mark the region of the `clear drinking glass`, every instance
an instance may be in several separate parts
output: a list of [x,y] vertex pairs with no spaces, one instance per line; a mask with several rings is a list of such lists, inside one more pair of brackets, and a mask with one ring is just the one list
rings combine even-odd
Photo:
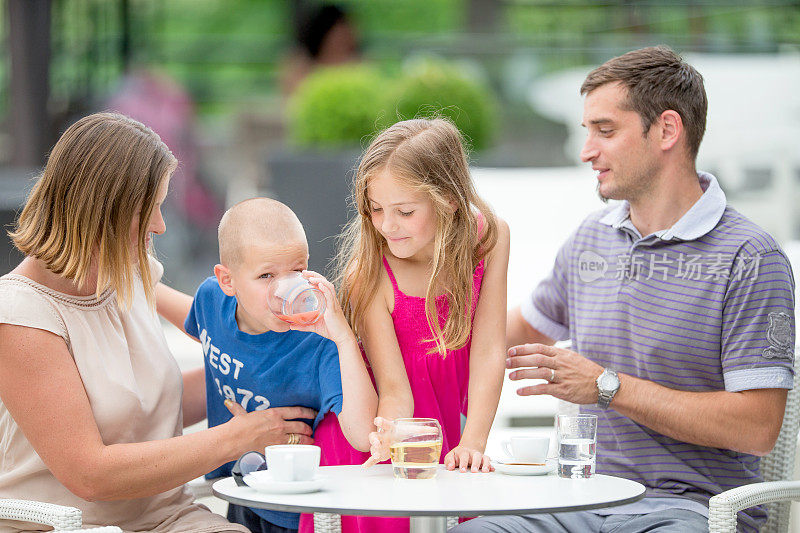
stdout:
[[306,325],[314,323],[321,318],[325,310],[325,298],[322,292],[310,283],[298,272],[291,272],[274,277],[270,282],[267,291],[267,299],[268,307],[276,317],[290,324],[297,325]]
[[442,431],[439,423],[436,419],[428,418],[402,418],[394,420],[391,430],[390,443],[390,454],[394,477],[405,479],[430,479],[436,476],[443,442]]
[[558,471],[559,477],[572,478],[589,478],[595,473],[595,459],[597,436],[597,415],[580,414],[578,415],[557,415],[557,427],[559,442]]

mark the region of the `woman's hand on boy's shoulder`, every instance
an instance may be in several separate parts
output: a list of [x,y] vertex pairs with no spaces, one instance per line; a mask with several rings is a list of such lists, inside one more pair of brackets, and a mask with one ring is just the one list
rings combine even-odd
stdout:
[[322,292],[325,299],[325,310],[322,318],[316,322],[307,326],[291,325],[293,330],[313,332],[329,339],[336,343],[354,341],[355,337],[345,317],[336,295],[334,285],[320,274],[312,271],[304,271],[303,275],[307,281],[314,285]]
[[234,438],[244,451],[253,450],[261,450],[266,446],[288,444],[314,444],[311,426],[300,420],[312,420],[317,416],[317,411],[306,407],[296,406],[276,407],[248,412],[240,404],[227,399],[224,404],[234,417],[226,423],[235,425],[239,428]]

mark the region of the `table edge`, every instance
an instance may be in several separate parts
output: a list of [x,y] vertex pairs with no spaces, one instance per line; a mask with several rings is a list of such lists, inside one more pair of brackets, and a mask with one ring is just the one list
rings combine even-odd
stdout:
[[213,495],[230,503],[247,507],[276,511],[311,514],[316,513],[327,513],[348,516],[383,516],[390,517],[433,516],[452,516],[467,517],[499,515],[547,514],[551,513],[579,511],[615,507],[638,501],[644,498],[646,491],[644,485],[639,484],[642,488],[641,492],[637,495],[612,502],[607,502],[577,506],[562,506],[543,508],[504,510],[491,509],[481,510],[472,509],[467,511],[441,510],[412,511],[408,510],[374,510],[352,509],[282,504],[268,504],[269,508],[252,504],[264,502],[255,502],[219,493],[212,484]]

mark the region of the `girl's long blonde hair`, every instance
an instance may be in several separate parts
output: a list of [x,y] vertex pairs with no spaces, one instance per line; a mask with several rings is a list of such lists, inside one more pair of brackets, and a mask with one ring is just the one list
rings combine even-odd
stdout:
[[[426,291],[426,318],[434,337],[427,340],[434,345],[427,352],[445,355],[447,351],[463,348],[471,337],[474,298],[473,274],[478,264],[493,248],[497,240],[497,221],[490,207],[478,196],[471,178],[461,134],[452,123],[442,118],[410,120],[399,122],[380,133],[367,148],[355,175],[352,200],[358,213],[347,225],[341,237],[341,245],[337,260],[339,293],[343,309],[357,336],[363,329],[363,320],[370,302],[377,295],[386,243],[371,221],[371,208],[367,196],[367,190],[371,177],[386,167],[405,184],[428,195],[433,202],[437,224],[432,264],[432,272]],[[444,327],[440,326],[436,304],[437,291],[446,295],[450,311]],[[484,223],[479,232],[478,216],[483,215]]]
[[[24,255],[42,260],[48,269],[73,281],[80,287],[86,286],[94,261],[97,268],[97,295],[110,288],[116,290],[119,303],[127,307],[132,300],[136,274],[141,277],[148,302],[153,306],[154,298],[146,244],[148,222],[154,209],[159,188],[175,169],[177,160],[157,134],[143,124],[123,115],[112,113],[97,113],[80,119],[66,130],[52,149],[43,172],[29,194],[25,205],[10,236],[16,246]],[[133,222],[139,216],[138,247],[134,264],[129,235]]]

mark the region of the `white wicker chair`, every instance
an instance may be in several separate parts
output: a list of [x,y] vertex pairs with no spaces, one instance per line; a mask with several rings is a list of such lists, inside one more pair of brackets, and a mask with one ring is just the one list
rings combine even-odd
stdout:
[[[48,525],[55,528],[55,532],[67,531],[76,532],[107,533],[122,533],[121,528],[114,526],[110,526],[82,529],[82,514],[79,509],[71,507],[34,501],[13,499],[0,499],[0,519],[18,520]],[[201,477],[186,484],[195,499],[205,497],[213,496],[211,489],[212,482]]]
[[112,533],[122,533],[121,528],[114,526],[82,529],[82,512],[76,508],[34,501],[11,499],[0,499],[0,519],[17,520],[47,525],[53,527],[56,532],[68,531],[73,532]]
[[214,496],[211,488],[215,480],[208,480],[202,476],[188,482],[186,486],[195,499],[205,498]]
[[789,527],[790,501],[800,499],[800,481],[793,481],[794,469],[800,419],[800,366],[796,359],[795,368],[794,389],[789,392],[781,431],[773,451],[761,460],[761,472],[765,482],[747,485],[726,491],[711,498],[709,506],[709,533],[736,533],[737,512],[756,505],[765,504],[770,517],[760,533],[786,533]]

